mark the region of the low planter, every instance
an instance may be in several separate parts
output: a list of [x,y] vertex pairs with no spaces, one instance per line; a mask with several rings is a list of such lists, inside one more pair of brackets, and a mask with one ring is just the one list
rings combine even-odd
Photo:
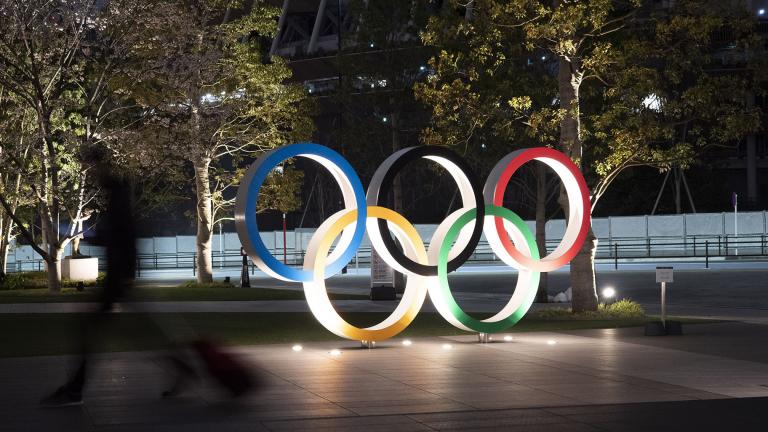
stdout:
[[74,281],[93,282],[97,281],[99,275],[98,258],[90,257],[67,257],[63,259],[61,266],[62,278]]

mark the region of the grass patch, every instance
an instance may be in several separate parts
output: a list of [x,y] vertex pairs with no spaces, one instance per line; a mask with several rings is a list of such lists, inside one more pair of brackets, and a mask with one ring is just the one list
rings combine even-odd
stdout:
[[[220,286],[214,286],[144,287],[137,287],[132,290],[130,300],[150,302],[163,301],[252,301],[275,300],[305,300],[303,291],[256,288],[236,288],[230,285]],[[97,288],[90,288],[80,292],[70,288],[65,288],[58,294],[52,294],[45,288],[32,289],[0,291],[0,303],[52,303],[75,302],[93,302],[99,299]],[[354,299],[368,299],[365,295],[337,294],[330,293],[330,297],[335,300]]]
[[[199,334],[232,345],[246,345],[340,340],[320,325],[310,313],[187,313],[177,315]],[[3,341],[0,345],[0,358],[14,357],[69,354],[76,353],[78,331],[82,330],[89,317],[87,314],[32,314],[28,315],[4,314],[0,316],[0,326],[3,330]],[[93,351],[104,352],[137,351],[163,349],[166,345],[154,320],[168,315],[126,314],[115,314],[102,322],[91,323],[91,327],[100,329],[100,341]],[[646,319],[618,320],[544,320],[526,317],[509,332],[554,331],[605,328],[632,327],[645,325]],[[419,337],[469,334],[451,326],[438,314],[422,312],[400,337]],[[388,315],[381,313],[345,313],[344,318],[358,326],[370,326],[384,319]]]
[[205,283],[198,283],[200,282],[190,280],[183,283],[177,286],[177,288],[184,289],[226,289],[233,288],[233,284],[222,281],[216,281]]

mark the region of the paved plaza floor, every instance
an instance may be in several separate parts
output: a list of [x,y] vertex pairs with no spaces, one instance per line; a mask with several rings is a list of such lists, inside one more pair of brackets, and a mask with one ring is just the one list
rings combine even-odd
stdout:
[[236,352],[263,379],[261,390],[239,401],[228,401],[210,383],[202,382],[177,399],[164,400],[159,397],[168,380],[157,353],[128,353],[99,355],[82,408],[38,409],[37,400],[64,379],[68,357],[38,357],[0,360],[0,387],[4,391],[0,408],[0,430],[57,430],[262,431],[305,430],[322,431],[353,430],[376,431],[445,430],[572,431],[611,430],[705,430],[764,431],[768,420],[768,326],[738,323],[688,325],[683,337],[647,338],[639,328],[542,333],[515,333],[512,340],[479,345],[473,335],[437,338],[414,339],[408,347],[398,337],[369,350],[347,340],[306,344],[296,353],[290,344],[235,348]]

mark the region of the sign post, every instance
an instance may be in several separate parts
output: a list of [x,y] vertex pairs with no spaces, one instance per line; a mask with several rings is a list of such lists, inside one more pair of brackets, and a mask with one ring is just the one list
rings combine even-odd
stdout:
[[648,336],[682,335],[682,324],[678,321],[667,321],[666,288],[668,283],[674,283],[673,267],[656,267],[656,282],[661,284],[661,320],[659,321],[646,323],[645,335]]
[[662,324],[666,327],[666,283],[673,283],[673,267],[656,267],[656,282],[661,284],[661,320]]

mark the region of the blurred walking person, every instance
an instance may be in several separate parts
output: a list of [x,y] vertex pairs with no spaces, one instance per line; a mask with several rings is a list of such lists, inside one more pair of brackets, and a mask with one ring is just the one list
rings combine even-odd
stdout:
[[87,378],[89,363],[89,352],[94,339],[94,332],[102,328],[117,302],[123,299],[134,283],[137,257],[136,248],[136,235],[129,183],[116,176],[103,167],[100,173],[100,185],[107,197],[106,207],[99,222],[97,241],[106,248],[106,277],[102,288],[99,292],[99,303],[98,310],[83,321],[83,326],[80,330],[80,354],[75,371],[66,383],[41,401],[41,405],[52,407],[79,405],[83,403],[82,394]]

